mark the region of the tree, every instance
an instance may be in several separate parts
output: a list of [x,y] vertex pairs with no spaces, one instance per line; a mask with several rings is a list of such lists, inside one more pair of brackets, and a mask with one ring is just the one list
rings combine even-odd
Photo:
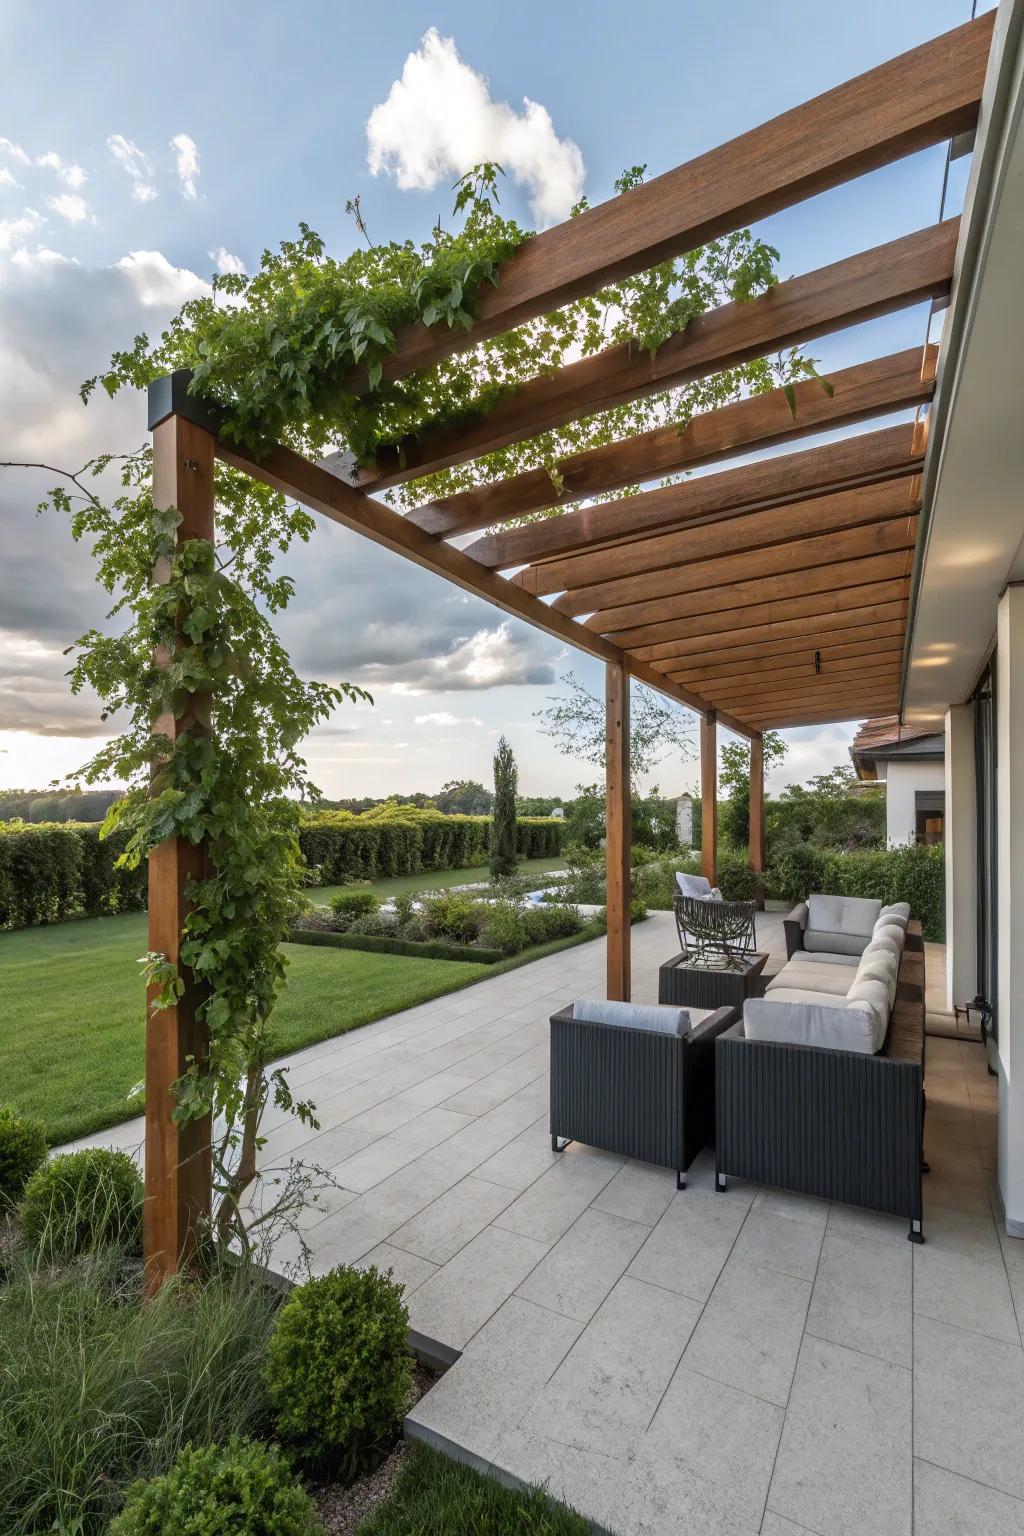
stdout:
[[452,780],[445,783],[434,799],[437,809],[447,814],[486,815],[491,811],[492,795],[479,781]]
[[[723,837],[735,847],[745,847],[749,840],[750,747],[748,742],[727,742],[721,747],[719,782],[729,793],[728,800],[721,810],[719,819]],[[789,746],[777,731],[765,731],[762,736],[764,767],[766,774],[772,765],[783,761]]]
[[517,840],[516,797],[518,781],[517,768],[512,750],[506,738],[501,736],[494,758],[494,796],[490,867],[492,877],[497,878],[513,874],[517,865]]
[[[675,751],[683,762],[696,756],[692,713],[641,684],[631,684],[630,755],[630,776],[634,790],[641,777]],[[605,764],[606,701],[593,694],[570,671],[560,679],[567,692],[567,696],[549,696],[548,706],[534,713],[542,723],[542,732],[553,738],[560,752],[602,768]]]

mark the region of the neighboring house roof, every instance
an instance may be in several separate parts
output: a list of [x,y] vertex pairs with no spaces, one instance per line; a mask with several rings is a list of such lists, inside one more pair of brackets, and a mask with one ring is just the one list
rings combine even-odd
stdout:
[[919,728],[902,726],[895,715],[868,720],[862,724],[852,742],[849,750],[858,778],[871,781],[877,777],[876,764],[880,761],[902,760],[927,761],[940,761],[944,759],[944,736],[940,733],[928,732]]

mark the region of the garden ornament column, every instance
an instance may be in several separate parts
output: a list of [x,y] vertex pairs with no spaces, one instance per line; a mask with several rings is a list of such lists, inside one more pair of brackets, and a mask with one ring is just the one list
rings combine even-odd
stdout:
[[631,904],[631,807],[629,694],[630,680],[625,663],[607,662],[606,667],[606,730],[605,734],[607,915],[607,996],[610,1000],[629,1001],[631,984],[630,964],[631,952],[630,910]]
[[[143,1232],[147,1290],[151,1293],[193,1257],[199,1228],[209,1216],[211,1196],[211,1126],[209,1117],[174,1122],[172,1086],[187,1069],[190,1058],[202,1059],[207,1045],[206,1029],[196,1016],[203,990],[183,967],[184,991],[174,1006],[151,1012],[152,987],[147,997],[146,1056],[145,1198]],[[174,506],[182,516],[177,540],[214,539],[214,434],[179,415],[169,414],[155,424],[153,440],[153,502],[158,511]],[[149,949],[178,964],[182,925],[189,911],[185,891],[190,881],[206,874],[206,848],[175,837],[154,848],[149,857]],[[192,694],[178,718],[168,713],[155,722],[155,732],[176,741],[184,734],[210,732],[210,701],[208,695]],[[163,560],[154,571],[155,583],[169,579]],[[157,654],[157,665],[167,666],[170,656]]]

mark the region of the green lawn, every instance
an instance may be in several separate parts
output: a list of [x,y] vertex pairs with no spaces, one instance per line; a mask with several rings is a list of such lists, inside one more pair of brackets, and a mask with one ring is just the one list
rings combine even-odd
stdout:
[[588,1536],[590,1526],[578,1514],[550,1500],[541,1489],[519,1490],[504,1488],[498,1481],[453,1461],[424,1444],[413,1442],[409,1447],[400,1472],[390,1494],[357,1527],[357,1536],[448,1536],[472,1532],[474,1536]]
[[[396,895],[488,881],[490,869],[486,866],[445,871],[423,872],[418,874],[385,878],[372,882],[372,888],[385,899]],[[540,885],[540,877],[566,867],[564,855],[545,859],[522,860],[518,867],[518,874],[536,876]],[[309,889],[307,893],[315,903],[325,902],[345,887],[331,886]]]
[[[98,1130],[129,1116],[126,1095],[144,1074],[144,998],[137,961],[146,949],[146,918],[144,913],[76,921],[0,935],[0,1099],[42,1119],[54,1144]],[[346,1031],[480,979],[492,966],[289,945],[289,984],[274,1013],[274,1047],[282,1053]]]

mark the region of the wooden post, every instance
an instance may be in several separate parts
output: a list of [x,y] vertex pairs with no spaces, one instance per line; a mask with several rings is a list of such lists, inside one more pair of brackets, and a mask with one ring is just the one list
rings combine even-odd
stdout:
[[701,764],[702,874],[713,886],[717,884],[717,719],[716,712],[712,710],[701,718],[700,737]]
[[764,910],[763,878],[765,866],[764,774],[763,736],[756,732],[750,739],[749,793],[749,821],[748,848],[749,866],[757,877],[757,905],[759,910]]
[[[211,1195],[211,1125],[208,1117],[178,1124],[173,1121],[173,1083],[184,1073],[191,1058],[202,1058],[208,1045],[206,1031],[195,1015],[203,990],[184,970],[185,992],[174,1007],[151,1013],[147,996],[146,1055],[145,1201],[142,1226],[147,1290],[149,1294],[193,1257],[199,1224],[209,1216]],[[214,539],[214,437],[208,430],[172,414],[155,426],[153,442],[153,501],[157,510],[175,506],[182,516],[178,539]],[[148,948],[178,964],[182,925],[189,909],[185,891],[190,880],[206,874],[207,848],[173,838],[155,848],[149,856]],[[175,740],[185,733],[209,732],[209,698],[196,694],[190,709],[179,719],[165,713],[155,724],[156,732]],[[161,562],[154,571],[155,583],[168,580],[167,568]],[[168,657],[157,655],[157,665],[166,665]]]
[[630,965],[631,951],[630,909],[631,797],[629,732],[629,674],[624,663],[607,662],[606,667],[606,728],[605,751],[606,793],[607,943],[607,996],[609,1000],[629,1001],[631,985]]

